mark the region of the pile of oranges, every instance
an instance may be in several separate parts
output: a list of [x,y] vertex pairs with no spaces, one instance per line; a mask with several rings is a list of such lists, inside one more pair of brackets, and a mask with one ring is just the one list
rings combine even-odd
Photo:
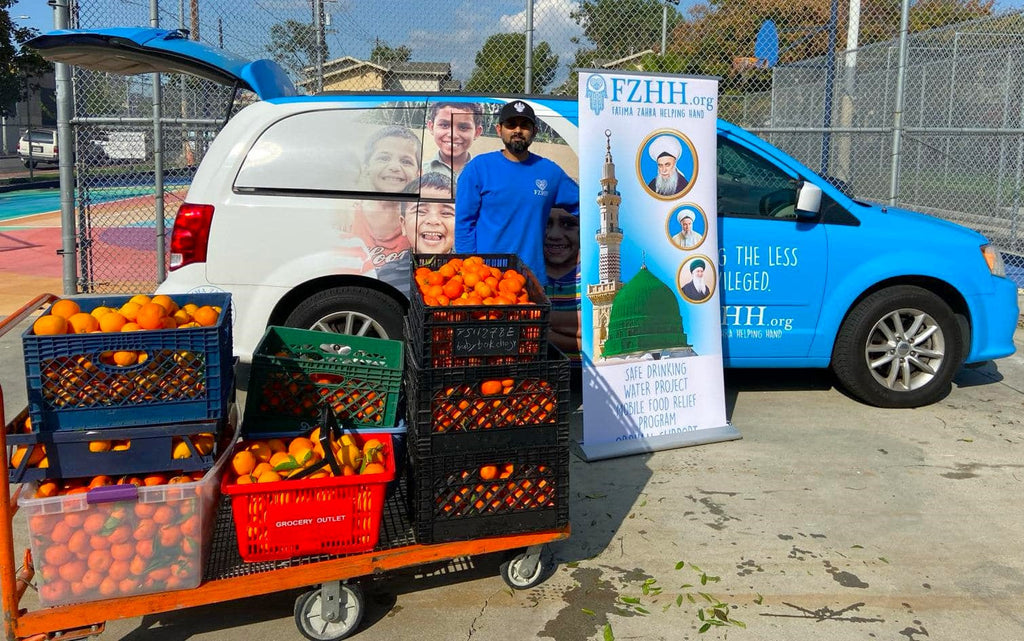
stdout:
[[62,299],[55,302],[45,315],[38,318],[33,325],[33,333],[37,335],[52,335],[106,332],[121,332],[213,326],[217,323],[221,309],[215,306],[200,306],[190,303],[180,306],[167,295],[150,296],[139,293],[117,308],[99,306],[88,312],[83,311],[74,299]]
[[111,476],[102,474],[85,478],[63,479],[49,479],[38,482],[33,498],[48,498],[52,497],[86,493],[90,490],[99,487],[122,485],[133,485],[137,487],[149,487],[163,485],[195,482],[201,480],[205,474],[203,470],[192,472],[162,472],[133,475]]
[[432,431],[436,433],[523,426],[539,424],[554,423],[557,418],[557,396],[553,387],[549,382],[535,379],[517,380],[510,379],[486,380],[478,384],[464,384],[445,387],[436,391],[431,401],[432,421]]
[[435,502],[437,514],[448,518],[549,508],[555,506],[555,478],[549,466],[506,463],[498,464],[485,464],[473,470],[466,470],[447,476],[445,488],[435,491]]
[[[192,487],[183,487],[181,491],[165,490],[161,501],[119,501],[91,504],[84,509],[66,509],[54,514],[47,508],[27,507],[39,597],[44,606],[191,587],[198,584],[202,571],[200,554],[204,514],[202,497]],[[141,477],[115,479],[105,476],[67,481],[40,482],[36,497],[83,493],[102,485],[133,484],[141,487],[193,482],[203,477],[203,471],[189,475],[152,474]]]
[[486,265],[480,256],[471,256],[464,258],[452,258],[435,271],[426,266],[415,269],[414,279],[427,306],[490,305],[532,305],[526,290],[527,277],[513,269],[502,270],[496,267]]
[[257,410],[264,414],[290,416],[317,419],[322,404],[327,402],[338,419],[350,419],[362,424],[381,426],[384,422],[389,394],[384,391],[375,391],[382,386],[374,382],[328,373],[306,373],[267,368],[261,372],[264,376],[259,391]]
[[[320,439],[320,428],[316,428],[308,434],[287,440],[276,438],[239,443],[231,462],[229,481],[233,484],[267,483],[287,480],[323,461],[326,454]],[[334,457],[344,476],[379,474],[387,471],[385,464],[385,446],[379,439],[370,437],[365,439],[346,433],[336,440],[332,437],[328,439]],[[334,476],[330,465],[324,465],[312,473],[301,478],[318,479]]]

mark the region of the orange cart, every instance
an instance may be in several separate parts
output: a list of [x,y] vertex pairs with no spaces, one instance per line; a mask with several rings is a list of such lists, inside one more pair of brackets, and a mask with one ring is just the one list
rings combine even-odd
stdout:
[[[12,492],[6,471],[0,475],[0,591],[2,597],[5,640],[14,641],[72,640],[100,634],[106,626],[99,613],[109,619],[124,619],[310,586],[314,586],[295,600],[295,618],[298,631],[313,641],[344,640],[358,629],[364,610],[364,600],[357,579],[398,569],[494,552],[515,551],[501,566],[501,576],[512,589],[529,589],[549,575],[541,555],[544,544],[569,537],[570,527],[538,532],[428,545],[416,543],[406,507],[405,484],[399,480],[385,504],[379,545],[373,552],[340,556],[303,557],[289,561],[244,563],[239,555],[228,501],[221,498],[210,553],[201,584],[195,589],[157,593],[30,610],[21,608],[20,603],[34,576],[31,552],[27,548],[19,564],[16,559],[13,525],[22,484]],[[43,293],[0,323],[0,337],[59,297]],[[8,468],[6,430],[0,428],[0,451],[4,469]],[[3,390],[0,386],[0,426],[8,425],[3,410]]]

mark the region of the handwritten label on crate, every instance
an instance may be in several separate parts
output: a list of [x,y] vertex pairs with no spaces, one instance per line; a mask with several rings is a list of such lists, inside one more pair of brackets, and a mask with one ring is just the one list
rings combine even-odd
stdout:
[[468,325],[464,327],[455,327],[453,338],[453,355],[458,356],[470,356],[501,355],[514,354],[518,351],[519,337],[519,328],[511,325],[496,325],[492,326],[480,325]]

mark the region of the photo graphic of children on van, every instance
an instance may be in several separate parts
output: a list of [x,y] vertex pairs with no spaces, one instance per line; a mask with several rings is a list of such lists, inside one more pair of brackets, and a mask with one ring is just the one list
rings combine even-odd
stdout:
[[470,147],[483,133],[482,111],[480,105],[473,103],[447,102],[436,102],[431,105],[426,124],[427,130],[431,135],[438,151],[432,159],[424,161],[422,169],[424,174],[432,171],[442,173],[451,177],[454,182],[466,164],[471,158]]
[[[413,131],[401,125],[389,125],[378,128],[366,141],[361,168],[362,187],[365,191],[392,193],[403,192],[419,178],[421,141]],[[408,239],[404,234],[401,223],[400,203],[396,201],[366,199],[355,203],[353,208],[352,233],[362,239],[368,248],[370,261],[376,268],[396,259],[411,246]]]
[[404,236],[411,247],[396,259],[385,264],[377,269],[378,278],[410,296],[412,275],[410,253],[443,254],[451,253],[454,247],[455,213],[452,182],[449,174],[438,172],[426,172],[407,191],[420,194],[418,200],[401,203],[401,224]]

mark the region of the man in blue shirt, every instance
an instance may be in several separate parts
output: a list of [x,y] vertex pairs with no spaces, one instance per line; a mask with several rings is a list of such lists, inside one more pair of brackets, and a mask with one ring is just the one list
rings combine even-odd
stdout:
[[543,249],[543,242],[550,210],[555,206],[578,216],[579,204],[579,187],[556,163],[528,151],[536,132],[536,118],[533,110],[525,101],[515,100],[502,107],[495,130],[504,144],[503,149],[473,157],[459,176],[456,192],[455,251],[462,254],[515,253],[534,274],[543,287],[547,281]]

